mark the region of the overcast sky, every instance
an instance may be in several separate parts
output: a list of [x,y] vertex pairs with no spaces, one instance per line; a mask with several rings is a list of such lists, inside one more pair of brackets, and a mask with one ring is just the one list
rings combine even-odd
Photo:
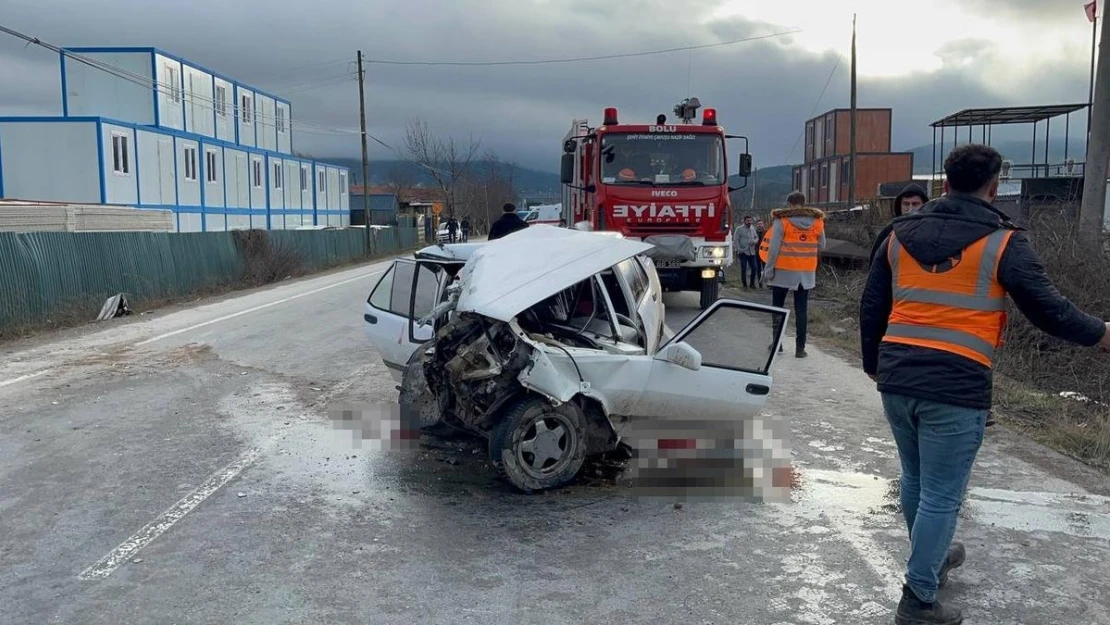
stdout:
[[[372,61],[484,61],[535,60],[632,53],[800,31],[794,34],[702,50],[579,63],[481,67],[369,65],[367,91],[369,132],[399,148],[406,120],[419,116],[437,133],[479,136],[484,145],[523,165],[557,171],[561,140],[577,116],[597,122],[605,106],[618,106],[623,121],[650,121],[690,94],[718,110],[719,120],[730,133],[748,135],[757,168],[801,160],[801,146],[794,146],[839,55],[842,59],[816,112],[849,105],[849,59],[852,12],[858,12],[858,105],[894,108],[894,149],[907,149],[933,141],[928,123],[965,107],[1083,102],[1087,101],[1091,31],[1080,0],[788,0],[365,0],[259,1],[166,0],[2,0],[1,24],[60,46],[154,46],[293,101],[293,119],[314,125],[295,129],[295,147],[317,156],[358,156],[358,94],[352,63],[358,48]],[[57,55],[0,34],[0,115],[61,114]],[[1082,136],[1086,114],[1073,115],[1072,137]],[[371,158],[392,158],[387,148],[371,143]]]

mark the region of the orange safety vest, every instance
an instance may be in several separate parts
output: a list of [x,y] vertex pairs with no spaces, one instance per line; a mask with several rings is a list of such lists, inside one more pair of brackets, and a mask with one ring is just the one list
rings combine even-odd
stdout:
[[772,229],[767,229],[760,243],[758,250],[758,256],[763,263],[766,263],[769,253]]
[[892,272],[892,309],[883,341],[935,349],[958,354],[991,368],[995,350],[1001,346],[1006,320],[1006,291],[998,281],[997,272],[999,261],[1014,231],[1009,229],[1000,229],[968,246],[959,256],[939,265],[924,267],[904,250],[894,233],[890,235],[887,252]]
[[776,259],[774,268],[778,270],[808,272],[815,272],[818,266],[819,244],[820,236],[824,230],[824,223],[822,219],[815,219],[811,227],[807,229],[797,227],[787,217],[780,219],[783,228],[783,238]]

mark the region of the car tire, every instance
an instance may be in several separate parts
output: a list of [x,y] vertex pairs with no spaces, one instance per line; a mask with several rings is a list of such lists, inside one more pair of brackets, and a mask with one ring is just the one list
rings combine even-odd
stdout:
[[566,485],[576,478],[584,463],[587,449],[586,417],[574,403],[565,403],[557,407],[536,396],[525,396],[510,404],[490,436],[490,456],[494,464],[500,468],[513,486],[526,493],[553,489]]
[[715,277],[711,279],[702,279],[700,294],[700,309],[704,310],[710,307],[719,297],[720,281]]

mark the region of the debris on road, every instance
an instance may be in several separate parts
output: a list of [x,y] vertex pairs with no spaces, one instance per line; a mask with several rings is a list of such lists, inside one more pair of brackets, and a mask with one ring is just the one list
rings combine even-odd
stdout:
[[126,315],[133,314],[125,294],[120,293],[107,299],[98,316],[96,321],[102,321]]

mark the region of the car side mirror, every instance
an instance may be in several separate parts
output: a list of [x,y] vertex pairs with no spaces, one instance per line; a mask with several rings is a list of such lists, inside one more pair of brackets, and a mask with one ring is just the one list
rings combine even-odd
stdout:
[[663,358],[667,361],[678,366],[688,369],[692,371],[696,371],[700,369],[702,360],[700,353],[687,343],[681,342],[669,345],[664,349]]
[[562,184],[572,184],[574,180],[574,176],[575,154],[564,153],[561,158],[561,180]]

